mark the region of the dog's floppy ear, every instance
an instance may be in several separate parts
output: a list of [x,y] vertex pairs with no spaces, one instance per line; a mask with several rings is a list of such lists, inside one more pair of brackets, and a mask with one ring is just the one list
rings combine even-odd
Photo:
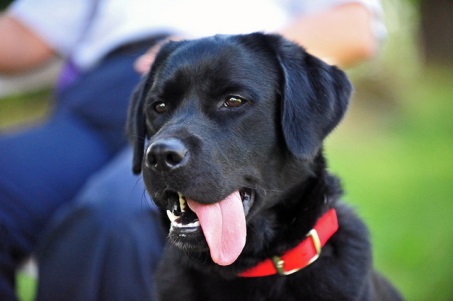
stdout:
[[289,151],[298,158],[309,159],[315,156],[321,145],[323,140],[334,128],[342,118],[346,110],[352,90],[352,86],[344,72],[336,67],[327,64],[306,52],[303,48],[280,37],[278,42],[274,44],[283,75],[281,113],[283,134]]
[[127,125],[127,131],[128,137],[133,149],[133,164],[132,169],[135,175],[141,173],[141,165],[144,152],[144,145],[146,137],[146,130],[144,110],[143,108],[145,100],[145,95],[148,90],[148,86],[147,83],[149,79],[149,76],[145,76],[140,82],[133,92],[129,106],[128,112]]

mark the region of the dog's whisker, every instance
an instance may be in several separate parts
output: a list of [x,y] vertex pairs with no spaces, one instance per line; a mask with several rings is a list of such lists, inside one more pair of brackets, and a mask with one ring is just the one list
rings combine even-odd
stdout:
[[[152,201],[149,196],[145,188],[143,188],[142,195],[141,199],[140,199],[142,207],[142,208],[144,207],[146,209],[151,209],[152,203],[151,203]],[[142,176],[139,176],[136,181],[133,189],[138,189],[142,184],[138,182],[144,181]]]
[[248,188],[256,190],[262,191],[263,194],[266,195],[270,192],[272,192],[279,193],[283,191],[282,189],[274,188],[265,188],[262,186],[257,184],[252,187],[248,187]]
[[130,138],[134,138],[133,139],[141,142],[145,142],[147,141],[147,137],[140,136],[136,135],[130,135]]

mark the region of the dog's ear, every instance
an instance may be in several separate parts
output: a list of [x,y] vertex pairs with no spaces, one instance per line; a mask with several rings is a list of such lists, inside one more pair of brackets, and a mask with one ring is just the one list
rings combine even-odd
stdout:
[[322,144],[323,139],[332,131],[342,118],[346,110],[352,90],[352,86],[344,72],[336,67],[327,64],[306,52],[303,48],[292,42],[274,36],[278,41],[273,44],[276,49],[277,57],[281,67],[283,76],[281,96],[282,96],[281,113],[283,134],[289,151],[298,158],[309,159],[316,155]]
[[159,69],[169,55],[184,42],[180,41],[178,42],[170,41],[165,43],[159,51],[149,73],[144,76],[133,92],[128,109],[128,114],[126,128],[129,140],[133,148],[133,165],[132,169],[135,174],[139,174],[141,172],[141,168],[144,152],[144,146],[147,135],[144,107],[147,94],[151,88],[158,69]]
[[146,128],[144,110],[145,95],[148,90],[147,80],[148,81],[150,76],[145,76],[147,77],[142,78],[140,82],[135,89],[132,95],[128,111],[127,126],[126,130],[127,130],[128,137],[133,149],[133,164],[132,169],[134,174],[139,174],[141,171],[141,165],[144,152],[144,145],[146,137]]

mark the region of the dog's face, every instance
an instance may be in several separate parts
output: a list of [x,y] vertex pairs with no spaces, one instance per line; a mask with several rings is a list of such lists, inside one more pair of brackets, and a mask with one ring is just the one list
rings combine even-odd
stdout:
[[276,217],[273,208],[294,193],[294,189],[312,175],[311,163],[321,148],[323,138],[338,124],[346,109],[351,87],[344,73],[306,53],[304,49],[278,36],[257,34],[235,36],[218,36],[192,41],[170,42],[161,49],[149,74],[141,83],[134,94],[129,112],[128,130],[134,149],[134,172],[142,170],[146,187],[157,206],[166,211],[171,224],[169,231],[170,240],[187,254],[198,257],[203,253],[209,254],[213,261],[220,265],[231,265],[244,250],[244,245],[253,239],[250,228],[270,229],[259,239],[263,245],[273,238],[272,224]]

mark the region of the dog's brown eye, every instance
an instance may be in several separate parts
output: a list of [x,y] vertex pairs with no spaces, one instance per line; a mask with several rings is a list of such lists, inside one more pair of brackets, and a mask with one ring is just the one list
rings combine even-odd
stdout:
[[227,107],[237,107],[241,106],[244,102],[241,98],[234,97],[230,97],[224,102],[224,106]]
[[166,104],[164,102],[160,102],[154,105],[156,106],[154,108],[157,113],[165,113],[167,110]]

